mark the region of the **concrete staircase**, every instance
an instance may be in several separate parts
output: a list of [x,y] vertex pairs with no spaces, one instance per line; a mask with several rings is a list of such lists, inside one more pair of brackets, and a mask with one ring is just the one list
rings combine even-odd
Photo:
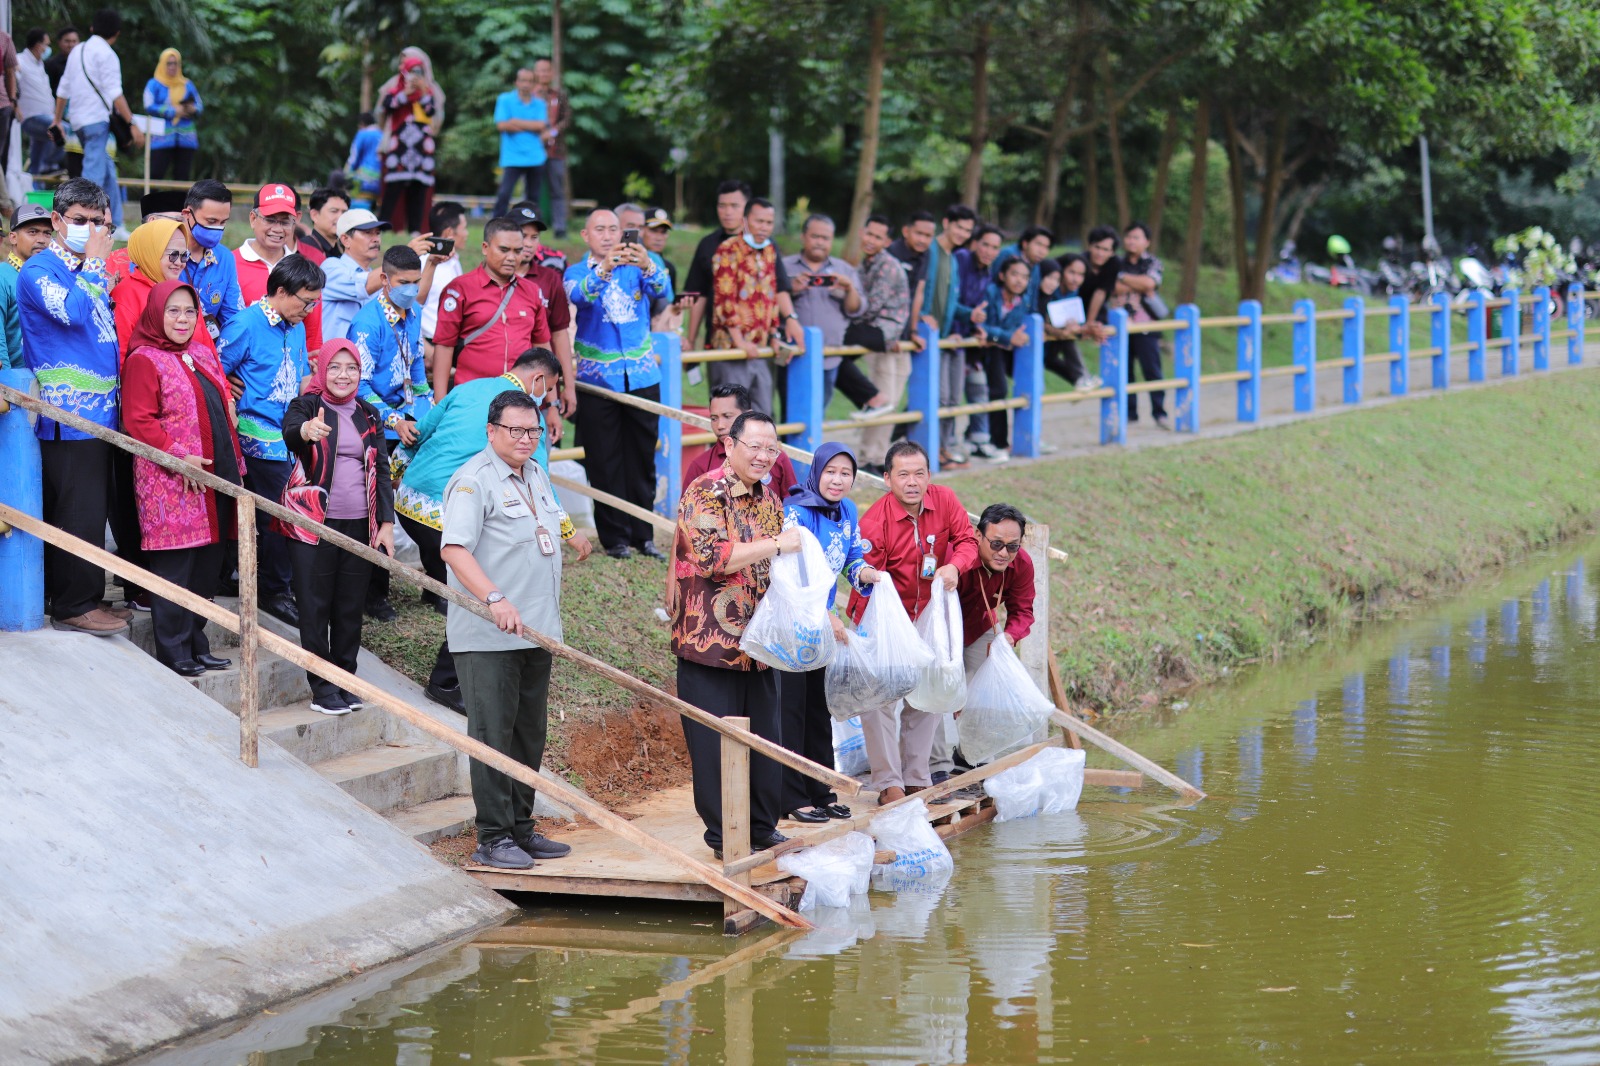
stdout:
[[[261,694],[260,732],[423,845],[461,832],[472,823],[474,813],[468,776],[468,760],[453,749],[379,709],[369,707],[345,716],[331,717],[309,709],[310,692],[303,670],[263,650],[258,653],[257,670]],[[358,669],[362,677],[463,732],[465,718],[427,700],[421,688],[363,650]],[[241,703],[238,666],[190,680],[196,689],[237,714]],[[215,654],[238,661],[238,637],[214,625],[206,627]],[[144,651],[153,655],[153,631],[150,615],[138,613],[128,636]],[[261,625],[298,644],[298,632],[263,613]],[[218,604],[237,611],[237,601],[219,598]]]

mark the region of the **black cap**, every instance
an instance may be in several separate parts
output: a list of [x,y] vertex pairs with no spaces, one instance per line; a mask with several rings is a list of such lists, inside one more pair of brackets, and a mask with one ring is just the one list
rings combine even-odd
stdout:
[[153,214],[181,214],[185,206],[186,194],[185,190],[154,190],[140,197],[140,210],[142,216],[147,217]]
[[531,201],[522,201],[512,206],[508,213],[508,217],[512,218],[520,225],[535,225],[541,233],[548,228],[539,212],[537,205]]
[[644,228],[672,230],[673,226],[671,215],[665,208],[657,206],[646,210]]

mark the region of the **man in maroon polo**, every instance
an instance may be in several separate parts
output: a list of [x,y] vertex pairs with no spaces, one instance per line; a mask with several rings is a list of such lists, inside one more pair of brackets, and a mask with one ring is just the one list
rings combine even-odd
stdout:
[[459,383],[506,374],[520,355],[530,347],[549,347],[551,337],[545,298],[537,284],[517,273],[523,244],[521,225],[511,218],[494,219],[485,227],[482,265],[449,283],[441,296],[434,339],[433,377],[436,403],[443,400],[452,383]]
[[[682,480],[685,490],[698,477],[706,473],[720,470],[727,457],[727,443],[732,424],[741,414],[753,408],[748,390],[742,384],[726,383],[712,387],[707,413],[717,440],[686,467]],[[792,487],[798,482],[796,472],[787,454],[781,453],[771,466],[767,487],[782,507]]]
[[[951,591],[979,562],[976,538],[964,505],[950,488],[932,484],[927,454],[919,444],[905,438],[892,444],[887,452],[885,480],[890,490],[860,516],[860,536],[871,545],[864,554],[867,564],[890,574],[895,590],[913,621],[929,605],[935,580]],[[906,703],[897,716],[893,704],[861,715],[865,745],[871,769],[868,787],[878,791],[880,804],[891,802],[930,785],[930,759],[937,728],[947,716],[923,712]],[[848,608],[850,616],[859,624],[868,598],[853,590]]]

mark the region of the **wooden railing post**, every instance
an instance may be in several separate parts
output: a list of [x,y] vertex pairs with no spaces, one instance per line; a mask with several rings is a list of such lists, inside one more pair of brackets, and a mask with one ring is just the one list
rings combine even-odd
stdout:
[[1534,296],[1532,322],[1533,341],[1532,350],[1532,366],[1535,371],[1549,370],[1549,362],[1551,324],[1550,305],[1551,295],[1549,286],[1539,286],[1534,289]]
[[1397,294],[1390,297],[1390,306],[1393,312],[1390,317],[1389,330],[1389,351],[1398,355],[1390,362],[1390,396],[1405,396],[1409,391],[1410,329],[1410,302],[1406,296]]
[[[724,735],[721,745],[721,775],[722,839],[724,868],[751,854],[750,833],[750,756],[748,747]],[[739,901],[725,896],[724,907],[725,921],[746,908]],[[751,881],[750,872],[728,874],[736,883],[748,887]],[[741,729],[749,729],[750,719],[743,717],[729,717],[724,720]]]
[[1567,314],[1569,334],[1568,341],[1568,365],[1576,365],[1582,362],[1584,339],[1585,311],[1583,285],[1574,282],[1568,289],[1567,304]]
[[1317,384],[1316,377],[1316,305],[1312,299],[1302,299],[1294,303],[1294,312],[1300,319],[1293,324],[1292,346],[1294,363],[1298,371],[1294,379],[1294,411],[1305,414],[1314,410]]
[[1202,346],[1199,307],[1194,304],[1183,304],[1176,308],[1174,317],[1185,326],[1174,333],[1174,356],[1175,376],[1184,382],[1175,391],[1175,429],[1180,432],[1199,433],[1201,421],[1201,378],[1203,370]]
[[1448,292],[1434,293],[1432,300],[1434,309],[1430,315],[1430,345],[1437,350],[1431,359],[1431,381],[1433,389],[1447,389],[1449,384],[1449,359],[1451,343],[1451,326],[1450,322],[1451,302]]
[[1239,305],[1238,314],[1247,321],[1238,327],[1236,340],[1237,370],[1249,373],[1249,377],[1237,382],[1236,418],[1241,423],[1253,423],[1259,420],[1261,395],[1262,346],[1261,303],[1256,300],[1243,300]]
[[1365,302],[1360,296],[1351,296],[1344,301],[1344,307],[1353,316],[1343,321],[1343,356],[1349,363],[1344,369],[1343,401],[1347,404],[1357,404],[1361,402],[1364,388],[1365,344]]
[[[682,493],[682,424],[674,418],[662,418],[660,422],[656,455],[657,477],[665,482],[665,493],[656,510],[675,522],[677,518],[677,506]],[[651,334],[652,346],[661,367],[660,400],[668,408],[681,409],[683,384],[682,365],[682,339],[678,333],[655,332]]]
[[244,764],[252,768],[258,766],[258,739],[260,694],[257,667],[258,637],[258,619],[257,512],[253,500],[245,496],[237,501],[240,641],[238,666],[240,698],[240,755]]
[[1470,347],[1468,353],[1468,382],[1485,381],[1488,349],[1488,310],[1486,306],[1487,297],[1483,290],[1479,289],[1467,293],[1467,334]]
[[1101,345],[1100,372],[1103,386],[1111,389],[1112,395],[1101,399],[1100,444],[1127,444],[1128,331],[1128,314],[1123,308],[1113,308],[1108,315],[1108,322],[1113,332]]
[[1503,297],[1507,302],[1501,309],[1500,337],[1507,342],[1502,349],[1502,376],[1516,376],[1520,371],[1520,350],[1521,314],[1520,293],[1516,288],[1504,290]]

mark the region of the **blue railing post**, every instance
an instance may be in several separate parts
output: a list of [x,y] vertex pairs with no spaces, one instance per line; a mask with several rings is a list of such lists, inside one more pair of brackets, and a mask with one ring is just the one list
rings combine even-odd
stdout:
[[1472,290],[1468,295],[1467,326],[1468,342],[1470,346],[1468,354],[1468,378],[1471,383],[1485,381],[1488,349],[1488,315],[1484,290]]
[[1575,283],[1568,288],[1567,308],[1568,329],[1570,333],[1568,339],[1568,363],[1573,366],[1581,363],[1583,354],[1585,314],[1583,289],[1582,285]]
[[1392,295],[1389,302],[1393,312],[1390,317],[1389,340],[1389,351],[1398,355],[1390,362],[1390,396],[1405,396],[1409,389],[1410,333],[1410,302],[1404,295]]
[[1298,371],[1294,378],[1294,411],[1302,413],[1314,411],[1316,392],[1316,305],[1312,299],[1302,299],[1295,302],[1293,312],[1300,319],[1293,324],[1293,359]]
[[922,446],[928,454],[930,473],[939,473],[940,433],[938,411],[940,404],[940,361],[943,353],[939,348],[939,333],[934,327],[918,322],[917,335],[923,342],[923,350],[911,353],[911,372],[909,381],[907,410],[920,413],[921,421],[907,425],[907,437]]
[[1125,445],[1127,441],[1126,419],[1128,376],[1128,316],[1123,308],[1113,308],[1108,315],[1108,322],[1114,334],[1101,344],[1100,366],[1103,385],[1112,389],[1112,396],[1102,398],[1100,443]]
[[1534,299],[1532,320],[1533,340],[1533,367],[1535,371],[1548,370],[1551,338],[1550,291],[1549,286],[1539,286],[1534,289]]
[[[665,483],[665,493],[656,510],[670,520],[677,521],[678,504],[682,495],[682,435],[683,424],[676,419],[664,417],[659,419],[656,459],[657,479]],[[679,333],[653,332],[651,336],[653,349],[661,365],[660,403],[681,412],[683,403],[682,339]]]
[[1253,423],[1259,419],[1261,395],[1262,344],[1261,303],[1255,300],[1244,300],[1239,304],[1238,315],[1248,320],[1237,329],[1237,370],[1250,372],[1250,377],[1237,382],[1237,420],[1243,423]]
[[1198,433],[1200,426],[1202,357],[1200,311],[1196,304],[1182,304],[1175,310],[1174,317],[1185,326],[1174,333],[1174,354],[1175,376],[1184,382],[1175,391],[1175,429],[1180,432]]
[[1439,292],[1431,297],[1434,308],[1430,316],[1430,346],[1436,350],[1431,359],[1431,384],[1434,389],[1447,389],[1449,382],[1449,352],[1451,345],[1450,314],[1451,306],[1449,293]]
[[1521,325],[1520,294],[1516,288],[1504,290],[1503,297],[1509,302],[1501,308],[1500,337],[1508,342],[1501,350],[1503,376],[1516,376],[1520,371],[1520,329]]
[[[1031,458],[1039,456],[1042,437],[1042,398],[1045,392],[1044,365],[1044,321],[1039,314],[1029,314],[1026,323],[1028,342],[1014,351],[1014,395],[1028,399],[1028,405],[1015,411],[1010,435],[1012,456]],[[990,418],[1006,418],[1007,412],[992,412]]]
[[[804,428],[785,437],[787,444],[813,453],[822,442],[824,376],[823,335],[819,327],[807,327],[804,331],[803,346],[784,370],[787,375],[787,398],[785,406],[785,422],[804,424]],[[793,460],[797,475],[802,479],[807,476],[808,464],[799,460]]]
[[1344,308],[1352,313],[1352,317],[1343,320],[1343,357],[1351,363],[1344,368],[1343,385],[1343,402],[1347,404],[1361,403],[1364,387],[1365,349],[1365,321],[1364,300],[1357,295],[1344,300]]
[[[44,627],[43,541],[14,528],[0,536],[0,631],[24,631]],[[0,502],[34,518],[42,519],[42,473],[39,446],[27,411],[14,406],[0,415]],[[23,393],[37,394],[32,373],[24,369],[0,370],[0,382]]]

